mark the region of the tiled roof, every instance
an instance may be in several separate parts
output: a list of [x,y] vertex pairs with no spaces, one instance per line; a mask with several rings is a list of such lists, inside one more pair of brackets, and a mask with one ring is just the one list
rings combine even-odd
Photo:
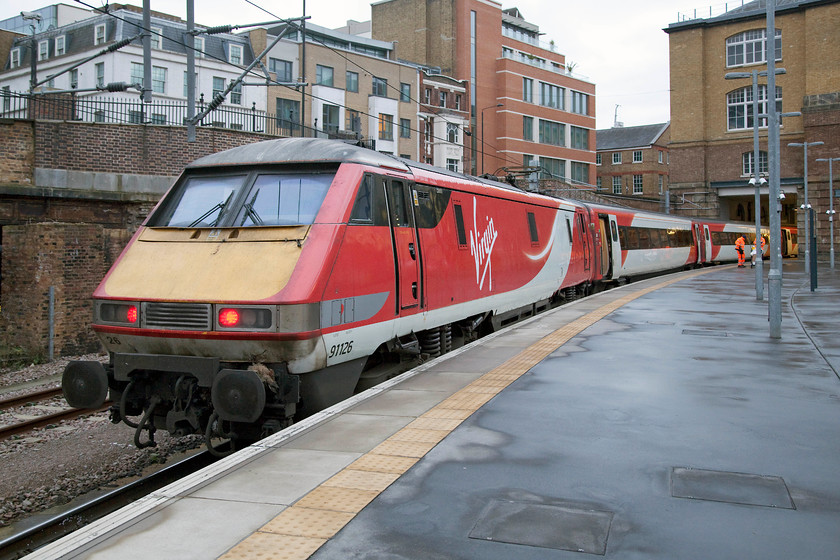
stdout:
[[630,127],[622,127],[599,130],[596,131],[596,150],[613,150],[644,147],[654,144],[666,129],[669,124],[668,122],[655,124]]

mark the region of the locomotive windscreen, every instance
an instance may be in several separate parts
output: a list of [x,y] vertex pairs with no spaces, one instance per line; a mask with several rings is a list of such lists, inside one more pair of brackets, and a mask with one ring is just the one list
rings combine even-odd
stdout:
[[152,227],[235,227],[308,225],[313,222],[334,177],[334,173],[278,172],[255,172],[247,174],[212,175],[188,176],[171,191],[147,224]]

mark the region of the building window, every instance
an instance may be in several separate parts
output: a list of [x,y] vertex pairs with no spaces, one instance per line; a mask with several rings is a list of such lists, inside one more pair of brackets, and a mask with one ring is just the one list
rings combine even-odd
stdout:
[[[183,96],[188,98],[188,74],[185,70],[183,73]],[[194,75],[194,90],[197,86],[198,80],[198,75],[196,72]]]
[[572,181],[582,184],[588,184],[589,178],[589,164],[584,163],[580,162],[571,162],[571,177]]
[[142,89],[143,84],[144,72],[143,63],[131,62],[131,84],[139,84]]
[[455,97],[455,110],[461,110],[462,97],[460,94],[456,94]]
[[571,147],[575,149],[587,150],[589,149],[588,134],[588,129],[572,126],[571,129]]
[[345,109],[346,119],[345,130],[354,132],[359,133],[361,132],[361,120],[359,111],[350,109]]
[[380,113],[379,116],[379,139],[384,140],[393,141],[393,115]]
[[269,71],[275,73],[278,82],[293,82],[293,66],[291,61],[281,59],[269,58]]
[[447,158],[446,161],[446,166],[448,170],[455,172],[459,172],[459,161],[460,160],[456,159]]
[[640,150],[636,150],[634,151],[633,152],[633,163],[642,163],[643,159],[643,152]]
[[643,194],[643,175],[639,174],[633,174],[633,194]]
[[400,102],[411,102],[411,85],[407,83],[400,83]]
[[533,103],[533,80],[530,78],[523,78],[523,101]]
[[55,56],[60,56],[64,54],[65,50],[64,46],[66,41],[65,42],[64,34],[60,37],[55,37]]
[[[756,173],[754,165],[754,152],[750,151],[742,154],[742,175],[747,176],[755,175]],[[759,151],[759,158],[758,173],[768,173],[768,156],[767,151]]]
[[612,163],[615,164],[621,164],[622,162],[622,156],[621,152],[614,152],[612,155]]
[[324,104],[322,108],[322,129],[329,134],[335,134],[339,128],[339,106],[330,104]]
[[346,71],[346,85],[345,89],[349,92],[358,92],[359,88],[358,81],[359,77],[358,72]]
[[330,87],[333,87],[334,81],[333,73],[333,68],[331,67],[320,65],[316,65],[316,85],[322,85]]
[[540,82],[540,105],[557,109],[564,109],[564,88],[543,82]]
[[533,141],[533,117],[529,116],[523,116],[523,139],[527,141]]
[[[727,94],[727,101],[728,117],[727,130],[744,130],[753,128],[753,108],[752,87],[748,86],[731,92]],[[767,89],[766,85],[759,85],[759,91],[758,106],[759,114],[767,114]],[[782,112],[782,87],[776,87],[776,112]],[[759,127],[767,127],[767,117],[760,119]]]
[[658,179],[658,186],[660,196],[663,192],[664,182],[664,176],[659,174]]
[[213,81],[212,98],[214,98],[218,95],[221,95],[225,88],[225,79],[222,77],[213,76]]
[[10,86],[2,86],[3,107],[3,111],[9,111],[11,107],[11,97]]
[[601,191],[603,187],[602,186],[602,177],[598,176],[597,178],[596,176],[596,187],[598,191]]
[[563,160],[541,156],[539,160],[539,164],[542,170],[542,178],[549,179],[565,179],[565,161]]
[[237,104],[242,105],[242,82],[236,84],[233,88],[230,93],[230,102],[233,104]]
[[447,92],[441,91],[439,93],[439,106],[444,107],[446,107],[447,103]]
[[78,69],[74,69],[69,71],[69,86],[72,90],[78,88]]
[[40,61],[46,60],[48,57],[49,41],[39,41],[38,44],[38,51],[37,60]]
[[560,123],[539,119],[539,142],[545,144],[560,146],[564,145],[565,133],[565,125]]
[[426,87],[424,96],[425,100],[425,104],[430,105],[431,103],[431,88],[427,88]]
[[410,138],[411,123],[410,119],[400,118],[400,138]]
[[95,64],[95,82],[97,87],[104,87],[105,82],[104,73],[104,63],[100,62]]
[[[762,28],[744,31],[726,39],[726,45],[727,67],[739,66],[762,63],[766,62],[765,58],[765,44],[766,30]],[[781,40],[781,29],[775,29],[775,60],[779,61],[782,59]]]
[[388,80],[376,77],[373,77],[372,82],[372,95],[382,97],[387,97],[387,81]]
[[596,165],[600,166],[602,163],[602,154],[600,153],[596,153]]
[[95,37],[94,44],[97,45],[104,43],[106,39],[106,24],[100,24],[95,26]]
[[241,65],[243,60],[243,49],[242,45],[231,44],[229,47],[229,63],[237,65]]
[[658,151],[658,163],[662,164],[663,162],[663,153],[660,149],[660,151]]
[[459,141],[459,136],[458,134],[459,128],[457,124],[447,123],[447,141],[450,143],[457,144]]
[[612,190],[613,194],[617,194],[618,195],[622,194],[621,187],[621,177],[619,176],[613,176],[612,179]]
[[588,95],[580,92],[572,91],[571,93],[572,109],[571,107],[572,112],[577,114],[588,115]]
[[149,29],[151,29],[150,40],[151,48],[160,50],[163,31],[162,28],[153,26]]
[[152,69],[152,90],[157,93],[165,94],[167,69],[165,67],[153,66]]
[[11,50],[10,59],[10,69],[16,68],[21,65],[21,56],[19,47]]
[[[300,118],[300,101],[281,98],[276,98],[277,123],[283,133],[293,134],[297,129]],[[216,79],[214,77],[214,85]]]

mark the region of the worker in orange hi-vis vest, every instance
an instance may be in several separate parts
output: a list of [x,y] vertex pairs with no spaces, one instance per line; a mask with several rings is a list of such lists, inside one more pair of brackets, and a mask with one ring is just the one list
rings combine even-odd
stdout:
[[736,252],[738,253],[738,267],[745,267],[745,255],[744,250],[746,242],[745,237],[741,234],[737,239],[735,243]]
[[765,245],[765,240],[763,236],[760,236],[761,257],[757,257],[756,243],[754,240],[751,252],[751,268],[755,268],[756,260],[758,258],[763,258],[763,252]]

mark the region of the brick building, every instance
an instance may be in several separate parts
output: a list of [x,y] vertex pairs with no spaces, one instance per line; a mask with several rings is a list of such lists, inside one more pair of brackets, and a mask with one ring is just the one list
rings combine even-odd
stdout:
[[668,143],[670,138],[669,131],[669,122],[649,125],[629,127],[617,127],[597,131],[597,146],[596,161],[598,190],[616,195],[659,200],[664,211],[665,195],[668,188],[669,174],[669,162]]
[[468,98],[468,82],[441,75],[438,69],[422,68],[420,73],[419,154],[418,161],[459,172],[469,172],[470,162],[464,148],[470,137]]
[[[760,154],[757,162],[753,161],[752,79],[726,79],[726,73],[766,70],[766,3],[753,1],[708,19],[690,19],[669,25],[671,97],[670,189],[672,203],[682,201],[694,209],[693,214],[754,222],[754,188],[747,183],[753,174],[767,172],[767,120],[760,119]],[[815,162],[817,158],[840,157],[840,40],[840,0],[777,0],[774,50],[776,68],[785,68],[786,74],[776,76],[775,108],[782,112],[801,112],[801,116],[782,118],[780,136],[781,189],[786,194],[782,212],[782,224],[804,226],[804,213],[796,211],[804,201],[804,161],[802,148],[788,147],[788,143],[824,141],[824,145],[809,149],[809,201],[817,210],[817,233],[820,253],[828,245],[828,164]],[[759,116],[767,111],[766,77],[759,77]],[[767,187],[762,192],[760,214],[762,223],[767,224]]]
[[564,55],[558,52],[553,42],[542,43],[538,26],[525,20],[517,8],[503,10],[501,4],[493,0],[386,0],[372,4],[372,38],[398,42],[399,58],[441,68],[441,73],[468,82],[470,168],[466,170],[474,174],[502,172],[504,168],[538,165],[544,178],[559,178],[586,184],[595,184],[595,85],[570,72]]

